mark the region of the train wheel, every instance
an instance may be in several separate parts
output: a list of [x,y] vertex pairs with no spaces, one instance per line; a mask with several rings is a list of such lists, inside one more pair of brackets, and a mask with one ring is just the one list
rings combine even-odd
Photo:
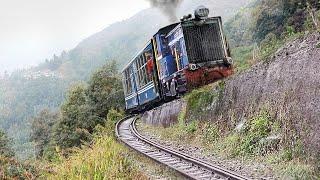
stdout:
[[170,90],[171,96],[176,97],[177,96],[176,85],[175,81],[172,81],[170,85]]

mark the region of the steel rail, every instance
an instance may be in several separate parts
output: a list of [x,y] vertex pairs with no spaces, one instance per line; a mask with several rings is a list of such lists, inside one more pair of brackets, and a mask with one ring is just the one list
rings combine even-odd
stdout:
[[173,169],[189,179],[221,179],[244,180],[249,179],[234,172],[227,170],[223,168],[209,163],[186,154],[169,148],[150,140],[139,133],[136,127],[137,116],[133,116],[122,119],[118,122],[116,126],[116,134],[118,139],[130,147],[150,158]]

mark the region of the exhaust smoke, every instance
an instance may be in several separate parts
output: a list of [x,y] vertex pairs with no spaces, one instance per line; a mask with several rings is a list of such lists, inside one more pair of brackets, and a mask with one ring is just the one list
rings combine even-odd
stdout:
[[155,7],[159,9],[169,18],[170,22],[174,22],[178,21],[178,19],[176,15],[176,11],[178,7],[182,2],[184,0],[148,0],[153,8],[154,7]]

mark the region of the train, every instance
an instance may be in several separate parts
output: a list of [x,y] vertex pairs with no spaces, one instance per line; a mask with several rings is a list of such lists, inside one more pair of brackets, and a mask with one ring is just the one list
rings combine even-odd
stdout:
[[193,16],[190,14],[185,16],[178,22],[161,28],[131,60],[124,68],[121,73],[125,98],[125,107],[127,112],[139,112],[147,110],[165,102],[171,101],[192,90],[199,87],[229,76],[233,73],[233,61],[230,52],[230,48],[223,31],[222,20],[221,16],[215,17],[209,17],[209,9],[203,6],[199,6],[195,11]]

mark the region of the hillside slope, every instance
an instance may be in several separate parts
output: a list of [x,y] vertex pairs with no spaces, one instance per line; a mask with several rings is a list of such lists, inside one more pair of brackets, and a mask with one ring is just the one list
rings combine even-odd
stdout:
[[[220,162],[224,164],[220,157],[226,158],[227,162],[232,161],[231,165],[226,165],[228,169],[237,171],[257,180],[261,177],[274,179],[319,179],[320,158],[320,75],[318,70],[320,66],[320,32],[310,34],[304,35],[286,44],[267,60],[256,65],[245,72],[233,76],[223,81],[193,91],[181,100],[168,103],[144,114],[142,121],[148,126],[142,125],[142,130],[154,140],[171,144],[185,152],[193,154],[199,153],[214,162]],[[243,162],[243,158],[249,159],[249,163]],[[194,148],[194,151],[189,152],[190,146]],[[172,125],[168,128],[159,128],[159,126],[166,127]],[[235,168],[232,164],[239,164]]]
[[[287,44],[282,48],[270,59],[257,65],[248,71],[238,76],[236,76],[226,81],[224,89],[217,104],[212,110],[210,115],[214,117],[218,116],[233,128],[239,122],[243,121],[263,111],[267,111],[273,119],[281,122],[282,134],[286,141],[293,141],[292,143],[300,138],[307,150],[310,152],[319,154],[320,128],[320,76],[319,72],[320,64],[320,33],[314,33],[297,39]],[[234,124],[229,123],[234,122]]]

